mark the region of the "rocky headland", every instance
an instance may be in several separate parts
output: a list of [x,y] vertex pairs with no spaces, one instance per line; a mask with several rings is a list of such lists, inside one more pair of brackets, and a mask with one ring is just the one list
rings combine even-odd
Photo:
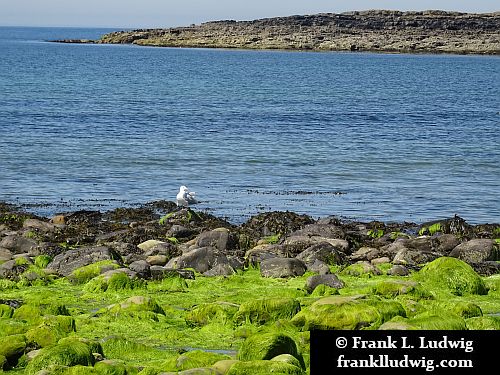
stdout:
[[443,53],[466,54],[500,54],[500,13],[474,14],[433,10],[414,12],[379,10],[371,11],[356,11],[338,14],[329,13],[310,15],[301,15],[245,21],[223,20],[182,27],[159,29],[144,29],[115,32],[104,35],[94,43],[131,44],[146,46],[260,49],[330,51],[364,51],[398,53]]
[[0,369],[29,374],[119,374],[202,373],[234,375],[280,373],[309,374],[309,332],[314,329],[441,329],[446,330],[487,329],[500,330],[500,224],[469,224],[458,216],[425,223],[395,223],[346,221],[334,216],[317,219],[291,212],[270,212],[257,215],[238,226],[209,214],[185,208],[179,210],[173,202],[157,201],[135,208],[120,208],[105,212],[81,210],[42,218],[8,204],[0,203]]

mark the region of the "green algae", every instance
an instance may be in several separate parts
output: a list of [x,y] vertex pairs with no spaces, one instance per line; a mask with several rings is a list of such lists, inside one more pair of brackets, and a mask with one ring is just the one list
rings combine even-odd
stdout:
[[226,375],[267,375],[271,374],[290,375],[304,375],[305,372],[299,367],[292,365],[292,364],[280,361],[264,360],[255,360],[251,361],[239,361],[232,365]]
[[208,367],[214,364],[219,361],[231,359],[228,355],[211,352],[200,350],[193,350],[182,354],[176,357],[171,358],[163,363],[161,367],[163,371],[181,371],[195,368],[199,368]]
[[95,277],[99,276],[104,270],[116,269],[120,267],[115,261],[109,260],[104,260],[85,266],[76,269],[68,276],[68,280],[69,280],[75,283],[82,284],[86,283]]
[[257,299],[245,302],[240,305],[239,309],[234,318],[237,323],[245,323],[263,324],[269,321],[275,321],[279,319],[290,319],[300,311],[300,304],[297,299],[289,298],[277,298],[271,299],[265,298],[267,299]]
[[482,278],[474,271],[470,265],[456,258],[448,257],[441,257],[425,265],[418,273],[417,278],[424,284],[436,289],[442,289],[444,287],[452,294],[460,296],[468,294],[487,294],[488,291]]
[[42,349],[40,353],[28,363],[25,370],[27,375],[33,375],[42,370],[54,365],[71,366],[81,365],[86,366],[90,366],[94,364],[94,358],[90,347],[86,343],[75,340],[73,341],[68,341],[63,344],[52,346]]

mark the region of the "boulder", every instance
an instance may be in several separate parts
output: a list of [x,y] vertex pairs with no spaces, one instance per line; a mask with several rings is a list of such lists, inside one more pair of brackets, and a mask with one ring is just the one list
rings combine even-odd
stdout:
[[500,252],[495,250],[495,241],[490,239],[473,239],[463,243],[456,246],[448,255],[462,260],[470,264],[473,263],[480,263],[486,261],[496,261],[500,260]]
[[194,268],[197,272],[204,273],[210,269],[219,262],[224,262],[221,258],[225,258],[225,255],[219,255],[214,247],[203,247],[193,249],[186,252],[182,255],[178,257],[173,258],[167,263],[166,268]]
[[345,239],[345,231],[339,225],[329,224],[316,223],[312,224],[308,224],[303,228],[293,232],[289,236],[317,236],[326,238],[337,239]]
[[377,258],[380,256],[381,252],[378,248],[364,246],[360,248],[351,254],[349,257],[350,260],[355,262],[356,261],[368,260],[369,261],[373,259]]
[[306,264],[308,272],[309,271],[314,272],[319,274],[322,275],[330,274],[330,267],[324,262],[316,259],[314,262]]
[[95,247],[86,247],[70,250],[62,254],[57,255],[47,267],[49,269],[54,271],[63,276],[67,276],[76,269],[90,264],[105,260],[110,260],[119,259],[119,257],[107,247],[101,246]]
[[344,253],[337,247],[328,242],[319,242],[307,248],[295,257],[307,264],[311,264],[316,260],[324,261],[323,262],[330,265],[335,265],[343,263],[345,259]]
[[151,267],[150,263],[149,263],[144,260],[133,261],[129,266],[129,269],[135,272],[136,272],[137,276],[141,278],[146,279],[151,277],[151,273],[150,269]]
[[238,244],[237,238],[226,228],[219,228],[209,231],[203,232],[197,237],[196,242],[196,247],[213,247],[220,251],[230,250],[235,248]]
[[232,275],[236,272],[235,271],[231,266],[228,261],[228,263],[221,263],[217,264],[209,270],[203,273],[204,276],[228,276]]
[[339,279],[335,274],[328,274],[324,275],[314,275],[310,277],[306,280],[305,289],[311,294],[318,285],[325,285],[336,289],[340,289],[344,287],[344,282]]
[[23,228],[31,230],[35,230],[43,233],[56,231],[58,228],[62,228],[64,226],[60,225],[57,225],[53,223],[32,218],[28,218],[30,219],[26,219],[23,223]]
[[151,275],[151,279],[156,280],[161,280],[168,277],[174,277],[178,276],[184,279],[190,279],[195,280],[195,275],[192,270],[178,269],[170,268],[159,266],[151,266],[150,269]]
[[10,250],[14,254],[28,253],[37,246],[37,242],[32,239],[23,236],[18,234],[12,234],[3,238],[0,242],[0,248],[4,248]]
[[344,269],[341,273],[345,275],[354,276],[368,276],[368,277],[380,275],[383,273],[377,267],[366,261],[359,261],[350,265]]
[[268,259],[261,262],[260,267],[261,275],[264,277],[283,278],[290,277],[294,277],[303,275],[307,269],[306,265],[301,260],[294,258],[284,258],[276,257],[274,258]]
[[395,276],[407,276],[409,273],[409,271],[405,266],[401,265],[393,265],[387,272],[388,275]]
[[270,259],[276,257],[284,257],[285,253],[283,245],[275,244],[260,244],[245,252],[245,258],[248,264],[255,266],[260,264],[263,260]]
[[283,243],[286,253],[290,255],[297,255],[299,254],[308,248],[319,243],[329,243],[334,247],[340,252],[345,252],[349,249],[349,245],[348,241],[340,239],[332,239],[323,237],[315,236],[310,237],[308,236],[294,236],[286,238]]
[[13,255],[11,251],[8,249],[0,247],[0,261],[4,261],[11,260]]

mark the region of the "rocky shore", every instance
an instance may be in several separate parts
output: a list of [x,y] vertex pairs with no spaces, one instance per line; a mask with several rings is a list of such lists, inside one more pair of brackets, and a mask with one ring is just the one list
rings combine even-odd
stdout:
[[24,371],[28,374],[124,374],[197,373],[237,375],[270,373],[309,374],[309,330],[319,329],[500,329],[500,224],[471,225],[458,216],[426,223],[394,223],[345,221],[333,216],[316,220],[290,212],[270,212],[257,215],[238,226],[203,212],[177,208],[173,202],[157,201],[135,208],[121,208],[110,211],[81,211],[62,213],[49,218],[34,215],[0,202],[0,367],[9,372]]
[[131,44],[146,46],[260,49],[306,50],[323,51],[363,51],[401,53],[444,53],[467,54],[500,54],[500,13],[475,14],[439,11],[406,12],[381,10],[357,11],[338,14],[329,13],[272,18],[249,21],[217,21],[183,27],[159,29],[143,29],[108,33],[94,43]]

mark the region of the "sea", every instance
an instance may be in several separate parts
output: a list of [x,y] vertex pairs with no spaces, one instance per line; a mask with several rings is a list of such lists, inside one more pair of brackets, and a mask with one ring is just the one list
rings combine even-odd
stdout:
[[174,200],[181,184],[196,192],[200,203],[192,208],[215,215],[238,224],[261,212],[290,211],[318,218],[334,216],[348,220],[419,223],[458,215],[473,224],[500,222],[500,56],[267,51],[218,49],[160,48],[129,45],[65,44],[50,42],[57,39],[96,39],[111,29],[0,27],[0,201],[16,204],[43,216],[78,210],[109,210],[119,207],[136,207],[158,200]]

